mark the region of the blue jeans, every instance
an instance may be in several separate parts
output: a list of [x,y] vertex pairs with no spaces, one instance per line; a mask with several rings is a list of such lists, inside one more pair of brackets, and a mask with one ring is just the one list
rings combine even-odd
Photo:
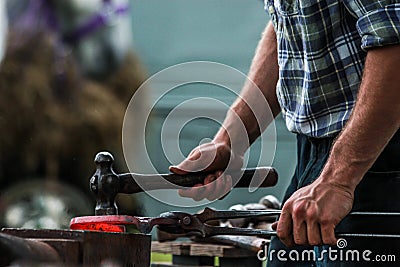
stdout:
[[[272,239],[269,249],[268,267],[284,267],[293,266],[300,267],[319,266],[330,267],[336,266],[400,266],[400,238],[369,238],[353,237],[345,239],[345,247],[320,246],[316,247],[304,246],[297,246],[289,249],[277,238]],[[374,164],[356,188],[353,211],[373,211],[400,212],[400,131],[398,131]],[[310,184],[318,178],[327,160],[334,138],[312,138],[302,135],[297,135],[297,166],[293,177],[284,197],[284,202],[298,189]],[[346,217],[336,228],[336,232],[349,233],[400,234],[400,217],[391,217],[376,216],[372,217]],[[377,262],[377,256],[388,261]],[[280,251],[282,257],[277,257]]]

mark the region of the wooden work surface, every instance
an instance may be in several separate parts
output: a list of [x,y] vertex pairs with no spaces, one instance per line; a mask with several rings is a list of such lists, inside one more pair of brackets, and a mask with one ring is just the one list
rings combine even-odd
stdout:
[[140,234],[118,233],[93,232],[89,231],[57,230],[47,230],[17,229],[5,228],[0,231],[2,233],[21,238],[43,242],[54,248],[58,253],[62,262],[68,265],[87,266],[100,266],[103,261],[113,260],[123,266],[148,267],[150,264],[150,255],[151,235]]
[[176,255],[195,256],[226,257],[231,258],[256,257],[256,252],[228,245],[214,244],[209,244],[197,243],[188,241],[182,242],[164,242],[152,241],[152,252],[155,252]]

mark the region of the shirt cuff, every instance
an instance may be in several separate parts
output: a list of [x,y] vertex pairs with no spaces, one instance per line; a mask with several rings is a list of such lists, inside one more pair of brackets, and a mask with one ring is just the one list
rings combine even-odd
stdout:
[[358,19],[357,24],[357,28],[360,35],[362,39],[361,47],[363,50],[367,50],[370,48],[392,44],[396,44],[400,43],[400,4],[392,4],[394,5],[389,5],[384,8],[375,10],[367,13],[363,16]]

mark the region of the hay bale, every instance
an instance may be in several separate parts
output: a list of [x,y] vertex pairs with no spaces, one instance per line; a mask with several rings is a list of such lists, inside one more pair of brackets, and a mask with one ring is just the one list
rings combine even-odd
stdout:
[[124,113],[131,96],[144,80],[145,76],[138,60],[133,54],[129,55],[122,66],[99,81],[89,80],[80,74],[79,69],[71,53],[65,53],[53,33],[41,31],[25,40],[21,40],[21,34],[15,34],[11,30],[8,40],[7,51],[0,68],[0,182],[3,187],[13,182],[33,176],[60,179],[87,189],[88,179],[94,170],[93,157],[99,150],[110,150],[116,157],[116,168],[122,171],[126,169],[122,159],[121,138],[121,130]]

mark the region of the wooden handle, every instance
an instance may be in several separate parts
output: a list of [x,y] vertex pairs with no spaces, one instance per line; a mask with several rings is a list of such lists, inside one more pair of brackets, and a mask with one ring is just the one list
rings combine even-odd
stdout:
[[[204,183],[204,179],[211,173],[198,172],[194,173],[190,173],[186,175],[180,175],[172,173],[168,174],[152,175],[154,174],[137,174],[131,173],[119,175],[119,178],[121,186],[119,192],[129,194],[135,193],[144,191],[139,185],[139,184],[146,190],[169,189],[173,189],[177,186],[190,187],[200,183]],[[231,175],[236,188],[246,188],[250,186],[255,187],[270,187],[276,185],[278,179],[278,175],[275,169],[270,167],[257,167],[259,168],[243,169],[240,171],[231,171],[226,173]],[[165,179],[160,179],[161,177]]]

